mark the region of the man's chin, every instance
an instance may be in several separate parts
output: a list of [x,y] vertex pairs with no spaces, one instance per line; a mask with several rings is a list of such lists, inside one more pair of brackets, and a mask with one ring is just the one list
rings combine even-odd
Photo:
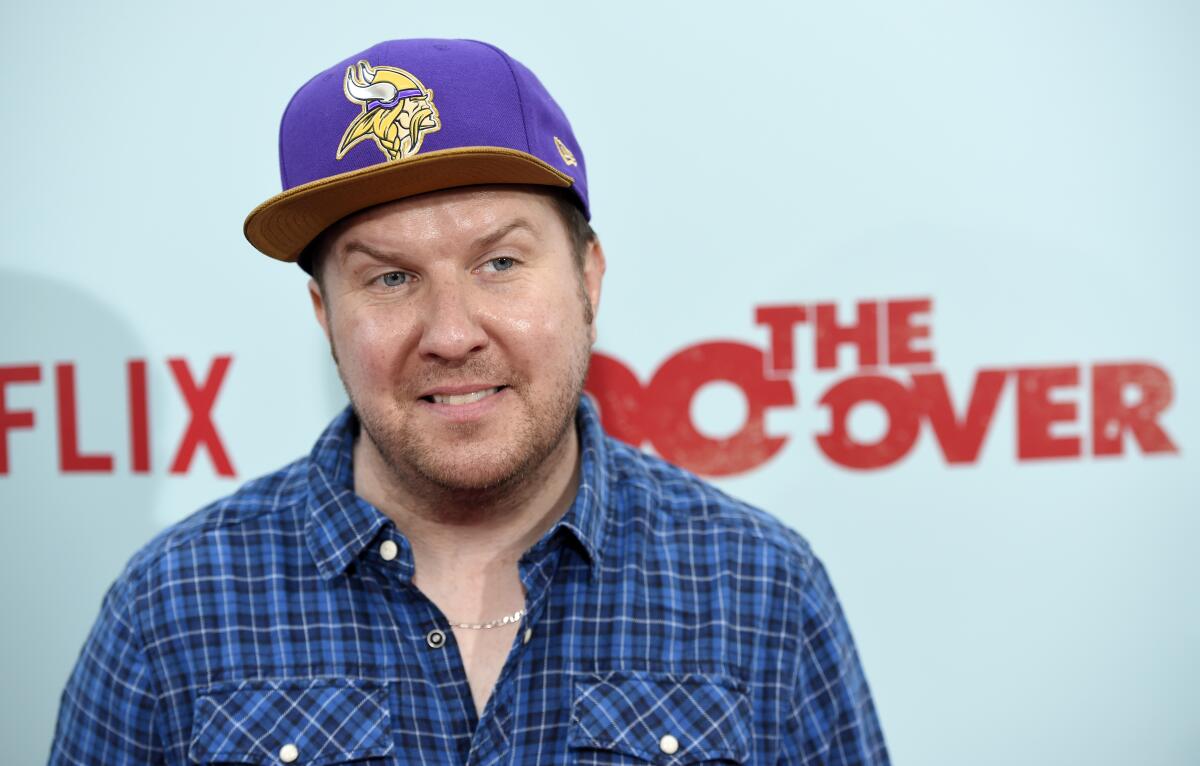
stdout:
[[564,441],[570,432],[568,419],[565,428],[544,434],[542,441],[518,428],[519,437],[509,434],[508,438],[481,438],[477,440],[453,442],[426,440],[407,442],[407,449],[396,450],[385,456],[398,476],[408,476],[445,495],[456,496],[465,502],[487,503],[513,491],[519,492],[525,483],[552,469]]
[[423,484],[429,489],[451,494],[472,494],[485,493],[509,487],[519,482],[522,477],[534,469],[534,465],[546,457],[536,446],[520,439],[498,438],[496,434],[482,433],[477,423],[465,429],[475,433],[459,433],[450,438],[430,438],[430,434],[418,432],[377,446],[381,454],[392,470],[397,480]]
[[450,494],[476,494],[492,492],[515,484],[527,469],[518,460],[499,460],[494,457],[458,457],[442,456],[442,459],[431,461],[419,461],[411,467],[426,482]]

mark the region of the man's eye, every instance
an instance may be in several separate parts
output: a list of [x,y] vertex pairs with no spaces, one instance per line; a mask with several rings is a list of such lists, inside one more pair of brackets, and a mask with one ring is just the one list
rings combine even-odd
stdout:
[[380,279],[385,286],[392,287],[403,285],[408,281],[408,275],[403,272],[390,272],[381,276]]
[[499,257],[493,259],[489,262],[496,271],[505,271],[513,267],[516,263],[514,259],[509,257]]

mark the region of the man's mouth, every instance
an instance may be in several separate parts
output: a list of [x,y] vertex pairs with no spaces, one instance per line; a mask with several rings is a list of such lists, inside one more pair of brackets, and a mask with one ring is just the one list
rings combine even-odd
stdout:
[[453,394],[432,394],[421,397],[424,400],[435,404],[458,405],[465,405],[475,403],[498,392],[506,386],[498,386],[465,393]]

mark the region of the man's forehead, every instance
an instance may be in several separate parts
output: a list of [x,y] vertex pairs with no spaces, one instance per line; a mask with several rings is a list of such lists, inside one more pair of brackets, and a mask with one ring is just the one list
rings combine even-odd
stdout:
[[334,243],[363,238],[388,238],[397,235],[422,239],[438,239],[486,235],[497,229],[526,230],[539,235],[556,216],[554,199],[545,192],[514,186],[465,187],[464,188],[430,193],[383,204],[347,217],[330,228],[329,233]]

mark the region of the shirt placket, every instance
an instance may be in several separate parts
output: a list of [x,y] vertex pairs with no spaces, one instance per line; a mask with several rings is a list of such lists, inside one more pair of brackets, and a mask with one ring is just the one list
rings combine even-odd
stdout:
[[[390,526],[383,530],[375,549],[374,568],[384,580],[385,608],[397,627],[402,644],[397,650],[402,657],[401,666],[419,677],[405,679],[410,694],[400,699],[420,740],[419,754],[411,751],[415,748],[398,741],[397,754],[400,763],[466,763],[477,727],[476,715],[463,663],[449,623],[443,614],[413,583],[414,568],[410,549],[406,540]],[[413,699],[413,690],[420,696]]]
[[467,766],[494,766],[511,762],[511,744],[509,734],[514,728],[514,720],[522,712],[514,709],[513,701],[517,682],[531,643],[538,635],[538,627],[545,609],[551,583],[561,552],[560,540],[548,538],[535,545],[519,562],[519,575],[526,592],[526,615],[497,681],[487,708],[475,731]]
[[[535,639],[562,551],[562,529],[549,535],[528,551],[519,562],[519,576],[526,593],[526,613],[482,718],[477,717],[462,657],[448,618],[412,583],[415,571],[409,542],[390,525],[383,527],[366,553],[371,559],[369,568],[380,578],[386,611],[406,645],[399,647],[401,666],[420,673],[408,686],[425,691],[420,699],[401,698],[400,705],[419,706],[412,719],[420,737],[424,757],[413,758],[401,742],[397,742],[398,763],[445,763],[447,759],[470,766],[492,766],[510,761],[510,733],[520,712],[513,709],[515,688],[529,644]],[[452,741],[454,752],[446,750]]]

